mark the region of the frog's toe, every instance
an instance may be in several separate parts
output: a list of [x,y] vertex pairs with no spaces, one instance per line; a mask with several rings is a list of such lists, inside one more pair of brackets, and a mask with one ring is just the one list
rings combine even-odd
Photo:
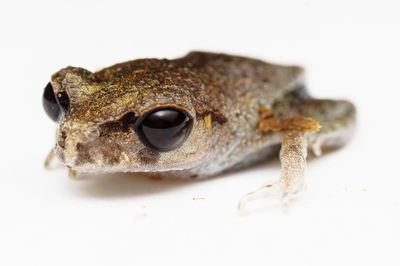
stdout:
[[77,171],[69,168],[68,170],[68,174],[69,178],[74,179],[79,179],[79,176]]
[[240,211],[244,211],[248,203],[252,201],[263,199],[282,199],[284,198],[284,194],[279,183],[275,182],[261,187],[255,191],[249,193],[243,196],[242,197],[239,202],[238,206],[238,210]]
[[305,183],[302,182],[297,184],[290,184],[281,180],[263,186],[258,189],[243,196],[240,200],[238,206],[238,210],[241,212],[245,210],[248,203],[252,201],[258,200],[273,199],[281,201],[284,206],[288,205],[290,199],[305,188]]
[[316,141],[311,145],[311,149],[314,155],[318,157],[320,157],[322,154],[322,141]]

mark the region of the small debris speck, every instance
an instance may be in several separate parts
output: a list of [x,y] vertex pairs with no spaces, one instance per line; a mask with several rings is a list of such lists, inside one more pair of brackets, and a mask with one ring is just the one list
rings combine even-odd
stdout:
[[136,214],[135,219],[142,220],[140,219],[145,219],[147,216],[147,214],[145,213],[141,213],[137,215]]
[[202,197],[194,197],[193,200],[203,200],[206,198]]

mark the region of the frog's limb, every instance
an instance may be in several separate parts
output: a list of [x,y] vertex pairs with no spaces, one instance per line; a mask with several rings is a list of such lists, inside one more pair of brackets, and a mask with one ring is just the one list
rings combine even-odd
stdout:
[[[51,149],[51,150],[47,156],[45,160],[44,165],[46,169],[49,169],[51,163],[54,159],[56,154],[55,153],[55,149]],[[70,168],[68,168],[68,176],[72,179],[77,179],[78,177],[78,172]]]
[[261,118],[258,124],[258,129],[264,132],[277,132],[290,130],[307,131],[317,131],[320,129],[320,125],[318,121],[316,121],[309,117],[303,116],[294,116],[290,117],[261,117]]
[[240,201],[238,207],[239,210],[243,210],[248,202],[259,199],[271,198],[280,198],[285,201],[289,199],[291,195],[293,195],[300,191],[304,184],[304,175],[306,166],[307,146],[305,134],[307,134],[296,130],[284,132],[284,135],[280,153],[280,159],[282,167],[282,173],[280,179],[272,183],[267,184],[255,191],[244,195]]
[[[51,149],[51,150],[47,156],[45,160],[44,165],[46,169],[49,169],[51,163],[54,159],[56,154],[55,153],[55,149]],[[72,179],[76,179],[78,178],[78,174],[77,171],[73,170],[70,168],[68,168],[68,176]]]
[[314,154],[318,156],[322,154],[322,148],[334,148],[342,146],[350,139],[350,135],[352,134],[355,123],[356,110],[354,105],[348,101],[340,100],[306,99],[300,107],[300,114],[311,117],[314,119],[319,121],[321,125],[321,129],[317,132],[313,132],[307,135],[307,141]]
[[[282,143],[280,157],[282,165],[282,175],[280,179],[274,183],[268,184],[255,191],[244,196],[240,202],[238,207],[240,210],[244,208],[247,202],[257,199],[269,197],[280,197],[284,200],[288,200],[288,196],[296,194],[304,185],[304,174],[306,163],[306,157],[307,143],[316,155],[321,155],[321,148],[333,148],[338,147],[346,143],[352,133],[355,122],[355,115],[356,111],[354,105],[348,101],[338,100],[330,100],[306,99],[301,105],[297,116],[291,117],[273,117],[274,113],[267,110],[260,110],[260,119],[258,127],[263,132],[288,130],[292,130],[284,133],[284,138]],[[312,131],[306,133],[301,131]]]
[[51,163],[55,157],[55,150],[53,149],[52,148],[46,157],[44,164],[44,167],[47,169],[49,169]]

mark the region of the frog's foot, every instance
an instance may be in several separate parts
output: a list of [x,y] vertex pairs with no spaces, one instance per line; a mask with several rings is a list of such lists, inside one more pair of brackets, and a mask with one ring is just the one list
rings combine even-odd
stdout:
[[319,140],[314,140],[314,141],[310,146],[310,147],[312,151],[315,156],[320,157],[322,154],[322,148],[323,140],[321,139]]
[[55,157],[55,153],[54,149],[51,149],[47,156],[46,157],[45,162],[44,160],[44,165],[45,169],[49,169],[50,167],[51,162],[52,162]]
[[282,188],[280,181],[268,184],[267,184],[254,191],[242,196],[238,205],[238,210],[242,212],[245,208],[248,202],[249,202],[261,199],[269,199],[267,198],[276,199],[282,199],[284,202],[284,196],[285,192],[281,190],[283,189]]
[[282,168],[282,173],[280,179],[277,181],[266,185],[253,192],[251,192],[242,197],[238,206],[239,211],[243,210],[248,202],[260,199],[273,198],[282,200],[285,205],[288,202],[292,196],[298,193],[304,186],[304,176],[306,164],[307,148],[306,138],[304,137],[304,133],[297,131],[288,131],[284,133],[284,137],[280,153],[280,157]]
[[79,179],[78,172],[75,170],[69,168],[68,171],[68,176],[72,179]]
[[343,100],[341,100],[307,99],[302,105],[300,112],[303,115],[311,117],[317,120],[321,123],[321,129],[317,132],[312,132],[307,135],[307,141],[311,149],[316,156],[321,156],[323,148],[334,149],[343,146],[351,137],[353,133],[356,117],[356,107],[350,102]]

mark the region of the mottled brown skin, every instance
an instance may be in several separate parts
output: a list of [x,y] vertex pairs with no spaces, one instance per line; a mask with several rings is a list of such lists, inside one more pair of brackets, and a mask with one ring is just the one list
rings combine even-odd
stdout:
[[[82,172],[159,172],[169,175],[185,177],[195,176],[199,177],[213,175],[225,170],[238,168],[264,159],[271,154],[282,141],[282,129],[277,132],[266,132],[258,128],[260,120],[260,107],[272,111],[272,117],[279,118],[305,116],[317,120],[322,126],[321,131],[308,134],[309,144],[317,151],[324,144],[331,146],[342,144],[354,122],[354,108],[351,103],[344,101],[318,100],[309,97],[302,82],[303,69],[295,66],[284,66],[269,64],[258,60],[222,54],[192,52],[184,57],[175,60],[141,59],[115,65],[94,73],[81,68],[67,67],[54,74],[51,81],[56,93],[65,91],[70,99],[70,113],[62,115],[57,133],[56,155],[70,168]],[[183,145],[175,150],[167,152],[156,152],[143,145],[133,130],[128,124],[150,110],[160,106],[172,106],[186,110],[194,119],[192,132]]]

